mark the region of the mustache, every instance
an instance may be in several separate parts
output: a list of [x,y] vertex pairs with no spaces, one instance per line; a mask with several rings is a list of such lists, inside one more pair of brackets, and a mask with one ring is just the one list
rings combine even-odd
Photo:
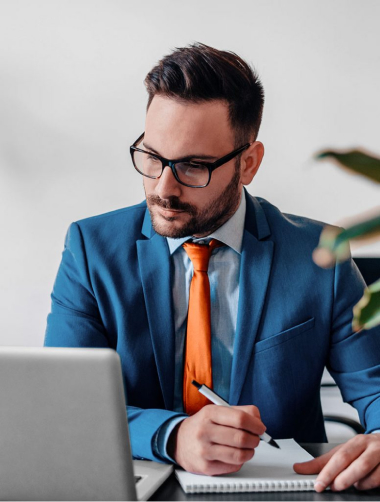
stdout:
[[164,209],[171,210],[179,210],[187,212],[193,215],[197,212],[192,205],[188,203],[180,202],[177,197],[170,197],[165,200],[156,195],[151,195],[147,197],[148,204],[149,203],[152,205],[156,205]]

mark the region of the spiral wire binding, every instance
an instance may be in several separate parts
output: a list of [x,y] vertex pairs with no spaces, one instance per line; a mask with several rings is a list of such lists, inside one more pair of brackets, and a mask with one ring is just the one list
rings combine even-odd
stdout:
[[302,491],[309,491],[314,489],[314,480],[306,480],[304,481],[257,481],[254,483],[227,483],[222,485],[214,484],[204,484],[186,485],[185,490],[186,493],[216,493],[249,492],[269,492]]

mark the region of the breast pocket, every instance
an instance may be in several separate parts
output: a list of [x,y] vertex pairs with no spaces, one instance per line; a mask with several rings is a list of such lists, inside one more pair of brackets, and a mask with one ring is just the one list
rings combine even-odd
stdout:
[[270,337],[266,339],[259,341],[255,344],[254,351],[255,354],[262,352],[271,348],[285,343],[295,338],[313,328],[315,324],[315,318],[313,317],[304,322]]

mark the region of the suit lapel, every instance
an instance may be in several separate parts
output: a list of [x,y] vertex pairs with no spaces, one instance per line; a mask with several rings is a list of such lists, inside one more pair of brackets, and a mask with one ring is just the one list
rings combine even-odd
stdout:
[[166,408],[173,409],[175,362],[174,358],[175,348],[175,341],[172,302],[171,285],[170,257],[166,239],[155,233],[149,224],[148,210],[143,227],[143,231],[150,239],[137,241],[137,252],[150,331],[159,378]]
[[243,238],[239,285],[239,299],[237,323],[234,346],[229,402],[232,406],[238,404],[252,355],[253,348],[259,327],[269,281],[273,255],[274,242],[262,240],[271,233],[264,213],[258,201],[246,194],[247,204],[245,229]]
[[[246,193],[247,208],[243,241],[239,283],[239,299],[237,325],[234,346],[229,402],[234,406],[238,403],[251,359],[255,339],[259,328],[271,271],[274,243],[264,239],[270,235],[270,231],[265,214],[259,202]],[[137,253],[153,347],[161,387],[166,408],[172,410],[174,393],[175,351],[174,317],[172,304],[170,255],[166,239],[156,234],[152,228],[148,210],[141,231],[148,239],[137,241]]]

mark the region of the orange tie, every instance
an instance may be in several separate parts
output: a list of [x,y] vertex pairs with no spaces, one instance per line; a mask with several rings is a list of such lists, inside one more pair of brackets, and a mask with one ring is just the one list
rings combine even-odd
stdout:
[[190,287],[185,354],[183,389],[183,400],[185,412],[191,415],[197,412],[205,405],[211,403],[192,384],[193,379],[212,388],[211,332],[210,286],[207,272],[210,257],[214,249],[224,245],[216,240],[211,240],[208,246],[192,243],[182,244],[193,265],[194,271]]

